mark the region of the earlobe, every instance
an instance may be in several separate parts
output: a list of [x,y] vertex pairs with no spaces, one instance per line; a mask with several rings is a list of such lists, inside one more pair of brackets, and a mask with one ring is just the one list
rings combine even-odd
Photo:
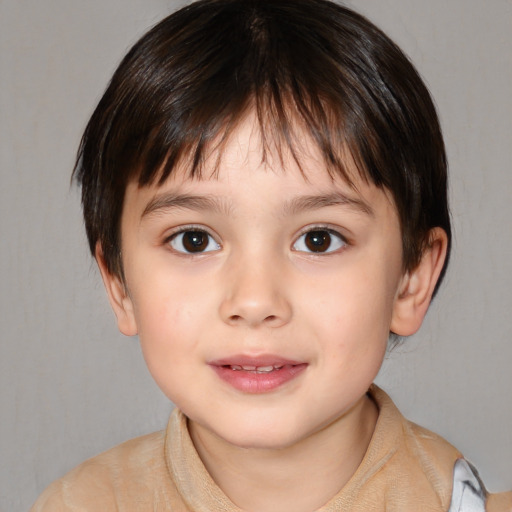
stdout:
[[120,332],[128,336],[132,336],[136,335],[138,331],[135,319],[132,302],[125,285],[119,276],[113,274],[108,270],[100,242],[96,244],[95,256],[107,293],[111,305],[117,318],[117,322]]
[[420,327],[428,309],[437,282],[443,267],[446,256],[448,244],[448,239],[444,230],[440,228],[433,228],[429,234],[429,243],[423,252],[421,259],[416,268],[408,272],[403,276],[395,299],[390,331],[400,336],[408,336],[414,334]]

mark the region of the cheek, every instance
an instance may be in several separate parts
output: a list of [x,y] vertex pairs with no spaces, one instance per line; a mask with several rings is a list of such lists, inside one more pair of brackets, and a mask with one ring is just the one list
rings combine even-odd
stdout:
[[180,399],[176,394],[180,389],[180,382],[185,381],[190,370],[190,354],[194,353],[199,337],[197,326],[199,322],[195,322],[189,309],[173,301],[173,296],[169,296],[160,301],[153,301],[153,309],[146,302],[144,310],[138,310],[138,315],[140,324],[139,337],[142,353],[148,369],[154,380],[159,387],[168,398],[175,403]]
[[318,342],[324,345],[324,351],[336,364],[352,367],[367,362],[380,365],[380,360],[384,355],[388,340],[393,304],[394,289],[383,272],[367,272],[370,267],[362,265],[363,271],[359,272],[355,267],[346,272],[341,273],[334,279],[320,287],[317,282],[315,293],[319,300],[312,301],[313,307],[306,313],[317,335]]
[[156,381],[161,384],[162,375],[166,378],[180,370],[187,355],[191,353],[198,341],[202,323],[199,319],[204,313],[204,302],[195,294],[190,293],[190,287],[183,287],[180,278],[172,279],[162,279],[158,278],[137,283],[131,290],[135,318],[137,325],[142,351],[149,369]]
[[129,288],[133,303],[135,315],[141,337],[147,334],[158,338],[158,333],[167,336],[170,332],[181,329],[183,326],[193,324],[195,313],[200,310],[205,299],[199,277],[191,276],[172,265],[171,265],[164,256],[149,261],[146,265],[138,264],[139,271],[132,274],[138,277]]
[[178,351],[185,348],[193,343],[200,324],[197,320],[197,315],[201,310],[200,304],[193,305],[183,301],[179,301],[171,295],[153,297],[153,300],[145,302],[143,308],[135,308],[135,313],[139,330],[139,336],[142,346],[155,351]]

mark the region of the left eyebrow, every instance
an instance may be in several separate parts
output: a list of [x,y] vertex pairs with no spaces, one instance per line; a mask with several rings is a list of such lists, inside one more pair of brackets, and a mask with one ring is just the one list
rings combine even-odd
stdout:
[[295,214],[304,211],[313,210],[333,206],[343,206],[355,211],[369,216],[374,217],[374,211],[368,203],[358,198],[348,196],[340,192],[323,195],[308,195],[295,198],[285,203],[284,210],[283,208],[285,214]]
[[208,211],[230,215],[230,208],[227,202],[222,198],[206,195],[193,195],[166,193],[155,196],[146,206],[142,214],[141,218],[160,211],[164,211],[176,209],[185,209],[199,211]]

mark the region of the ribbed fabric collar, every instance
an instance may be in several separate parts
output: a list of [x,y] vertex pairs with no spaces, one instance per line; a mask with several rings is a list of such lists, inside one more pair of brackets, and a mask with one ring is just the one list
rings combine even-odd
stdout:
[[[244,512],[233,504],[212,479],[203,464],[194,446],[188,431],[186,418],[177,408],[171,415],[166,433],[166,444],[165,449],[168,466],[180,495],[191,511],[198,512]],[[397,450],[405,427],[406,421],[386,393],[373,384],[368,392],[379,408],[379,417],[367,451],[358,469],[346,485],[326,504],[320,508],[317,512],[335,512],[341,510],[351,509],[355,502],[360,488],[377,472],[381,469]]]

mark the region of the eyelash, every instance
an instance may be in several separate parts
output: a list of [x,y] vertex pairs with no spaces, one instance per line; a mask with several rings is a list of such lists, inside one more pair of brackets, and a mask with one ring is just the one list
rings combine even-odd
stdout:
[[[298,252],[302,252],[307,254],[322,255],[337,253],[344,249],[349,243],[345,236],[344,236],[336,230],[324,225],[320,225],[316,226],[309,226],[301,233],[292,246],[292,248]],[[321,251],[312,250],[309,246],[308,250],[295,248],[302,238],[314,233],[320,233],[327,234],[329,238],[327,240],[328,244],[327,250]],[[332,250],[331,248],[333,244],[333,237],[337,239],[336,247]],[[323,237],[319,242],[325,242],[327,238]],[[302,244],[306,246],[307,241]]]
[[[191,225],[181,227],[170,235],[164,241],[165,244],[170,246],[176,253],[188,255],[199,255],[218,250],[222,247],[220,245],[216,240],[214,236],[202,227]],[[180,235],[190,234],[191,233],[195,233],[207,236],[207,240],[205,249],[208,249],[212,243],[215,243],[216,247],[212,249],[195,251],[186,249],[188,248],[184,245],[188,242],[182,238],[179,239]],[[177,247],[172,243],[178,241],[177,244],[181,245],[181,249]]]
[[[345,237],[337,231],[327,226],[321,225],[316,226],[310,226],[302,231],[302,233],[297,237],[292,245],[292,250],[308,254],[322,255],[336,253],[345,248],[349,243]],[[164,240],[165,244],[170,246],[176,252],[180,254],[191,255],[200,255],[221,249],[221,245],[216,240],[214,236],[201,226],[190,225],[179,228]],[[201,246],[200,243],[195,246],[199,249],[198,251],[190,250],[186,246],[187,242],[195,245],[195,241],[191,238],[188,240],[183,238],[179,239],[180,235],[192,234],[195,233],[207,236],[206,245]],[[324,249],[321,245],[323,242],[329,244],[325,250],[317,250],[307,245],[307,241],[300,242],[304,237],[317,233],[316,242],[314,238],[309,242],[317,243],[318,249]],[[212,249],[211,245],[213,241],[215,245]],[[330,249],[334,243],[334,249]],[[297,245],[303,245],[299,249]],[[198,238],[197,242],[202,242]]]

